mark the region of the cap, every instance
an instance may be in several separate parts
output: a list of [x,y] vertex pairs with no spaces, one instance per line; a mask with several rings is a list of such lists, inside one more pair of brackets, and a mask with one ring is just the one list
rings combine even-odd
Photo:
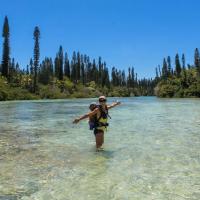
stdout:
[[106,100],[106,97],[105,96],[101,96],[100,95],[99,100],[101,99],[102,101],[102,99]]

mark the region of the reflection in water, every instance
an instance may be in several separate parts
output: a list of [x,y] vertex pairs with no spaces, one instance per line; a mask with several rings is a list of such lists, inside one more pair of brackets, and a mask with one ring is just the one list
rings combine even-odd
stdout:
[[72,124],[72,120],[77,116],[83,114],[88,111],[88,105],[94,99],[68,100],[58,100],[2,102],[0,104],[0,199],[12,200],[18,199],[29,200],[44,199],[73,200],[85,199],[89,200],[145,199],[200,199],[200,138],[199,134],[200,126],[200,101],[196,99],[161,99],[139,97],[141,98],[121,98],[122,105],[110,111],[112,117],[109,129],[105,136],[104,151],[96,152],[93,134],[89,131],[87,121],[81,123],[77,125]]

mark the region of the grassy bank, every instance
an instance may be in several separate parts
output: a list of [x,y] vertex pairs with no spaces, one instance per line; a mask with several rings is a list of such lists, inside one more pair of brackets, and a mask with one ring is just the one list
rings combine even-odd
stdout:
[[[77,98],[90,98],[97,97],[101,95],[104,95],[112,97],[116,96],[121,97],[136,96],[140,95],[140,93],[138,89],[134,89],[125,87],[113,87],[111,86],[110,88],[104,87],[98,87],[95,83],[94,81],[93,81],[89,83],[85,86],[80,83],[73,83],[68,79],[66,78],[62,81],[57,80],[53,80],[51,84],[44,85],[42,84],[38,84],[37,91],[34,93],[31,92],[31,89],[30,84],[26,84],[25,82],[21,81],[21,82],[17,84],[9,83],[4,77],[0,77],[0,101],[11,100],[24,100],[47,99],[54,99]],[[27,77],[23,77],[22,80],[27,80]]]

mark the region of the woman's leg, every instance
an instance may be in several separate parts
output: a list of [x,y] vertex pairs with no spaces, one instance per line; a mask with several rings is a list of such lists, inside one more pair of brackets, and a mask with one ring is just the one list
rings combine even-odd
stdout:
[[104,141],[104,132],[103,131],[99,131],[95,134],[96,140],[96,148],[100,148],[102,145]]

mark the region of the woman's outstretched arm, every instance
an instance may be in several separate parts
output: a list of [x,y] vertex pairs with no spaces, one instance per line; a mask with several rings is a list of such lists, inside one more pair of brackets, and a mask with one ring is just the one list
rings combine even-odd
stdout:
[[116,106],[121,104],[121,102],[116,102],[112,103],[112,104],[107,106],[108,109],[110,109]]
[[97,113],[99,109],[97,107],[96,109],[80,117],[75,119],[73,122],[74,123],[78,123],[80,121],[89,117],[91,117]]

